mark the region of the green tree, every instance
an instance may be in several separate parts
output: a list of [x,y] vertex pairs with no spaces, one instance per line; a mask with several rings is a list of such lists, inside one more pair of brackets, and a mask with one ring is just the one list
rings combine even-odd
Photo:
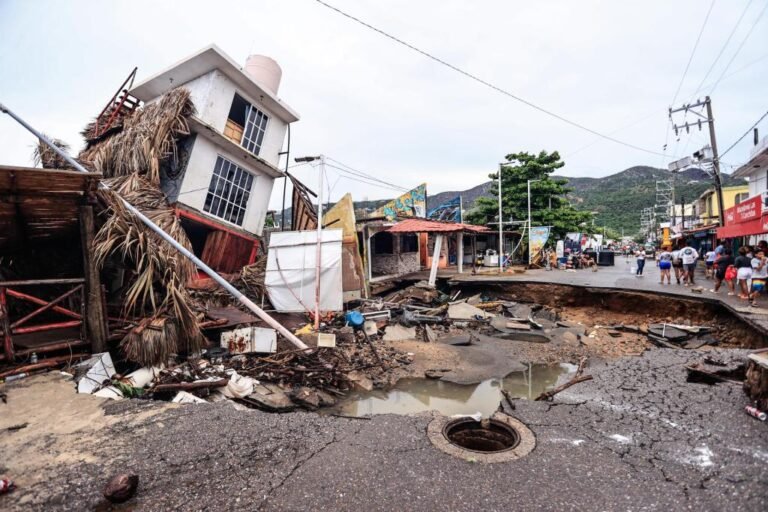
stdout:
[[[502,211],[504,222],[515,221],[528,221],[528,197],[527,180],[539,180],[531,183],[531,222],[533,226],[552,226],[552,239],[564,236],[567,232],[584,231],[584,225],[591,225],[592,215],[589,211],[580,211],[573,208],[565,196],[569,191],[566,179],[552,179],[550,175],[564,166],[557,151],[551,152],[542,151],[536,155],[524,152],[510,154],[505,157],[508,164],[501,166],[502,178]],[[479,198],[474,208],[465,214],[466,221],[473,224],[484,225],[498,220],[498,173],[492,173],[488,176],[494,181],[488,196]]]

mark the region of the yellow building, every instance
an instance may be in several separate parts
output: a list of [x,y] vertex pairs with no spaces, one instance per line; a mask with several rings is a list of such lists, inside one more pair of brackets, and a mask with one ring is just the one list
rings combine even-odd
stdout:
[[[719,223],[719,212],[717,196],[714,187],[703,192],[695,204],[697,220],[696,224],[699,226],[707,226]],[[742,185],[723,187],[723,201],[725,210],[749,198],[749,185],[746,183]]]

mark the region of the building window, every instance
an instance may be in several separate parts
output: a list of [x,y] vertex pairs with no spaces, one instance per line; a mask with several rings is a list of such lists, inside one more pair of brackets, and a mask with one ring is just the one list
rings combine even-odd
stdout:
[[385,232],[379,232],[373,236],[373,254],[379,255],[382,254],[393,254],[393,235],[389,233]]
[[217,159],[204,206],[204,211],[241,227],[243,222],[247,205],[254,180],[254,176],[242,168],[220,156]]
[[400,253],[412,253],[418,251],[418,236],[415,234],[401,234],[400,237]]
[[263,141],[269,117],[239,95],[235,94],[225,127],[224,135],[231,140],[239,144],[249,151],[257,155],[259,154]]
[[734,204],[737,204],[736,205],[741,203],[749,198],[749,194],[750,193],[747,192],[743,193],[739,193],[735,195]]

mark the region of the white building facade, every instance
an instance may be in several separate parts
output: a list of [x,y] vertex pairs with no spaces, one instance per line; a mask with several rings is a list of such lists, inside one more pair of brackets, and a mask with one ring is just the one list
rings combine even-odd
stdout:
[[203,218],[236,235],[261,235],[275,178],[285,177],[278,167],[281,151],[289,124],[299,119],[299,115],[277,97],[277,93],[282,73],[277,63],[267,57],[251,55],[243,69],[215,45],[211,45],[137,85],[129,92],[147,104],[155,101],[174,88],[183,87],[189,90],[196,109],[189,126],[194,134],[181,144],[183,156],[178,169],[166,170],[161,175],[161,185],[170,202],[178,205],[180,210],[190,218]]

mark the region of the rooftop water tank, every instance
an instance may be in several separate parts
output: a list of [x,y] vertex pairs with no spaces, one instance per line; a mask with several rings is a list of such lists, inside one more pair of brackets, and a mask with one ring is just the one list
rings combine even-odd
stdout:
[[282,75],[282,70],[275,60],[269,57],[261,55],[251,55],[246,59],[245,72],[251,76],[258,83],[272,92],[276,95],[278,91]]

